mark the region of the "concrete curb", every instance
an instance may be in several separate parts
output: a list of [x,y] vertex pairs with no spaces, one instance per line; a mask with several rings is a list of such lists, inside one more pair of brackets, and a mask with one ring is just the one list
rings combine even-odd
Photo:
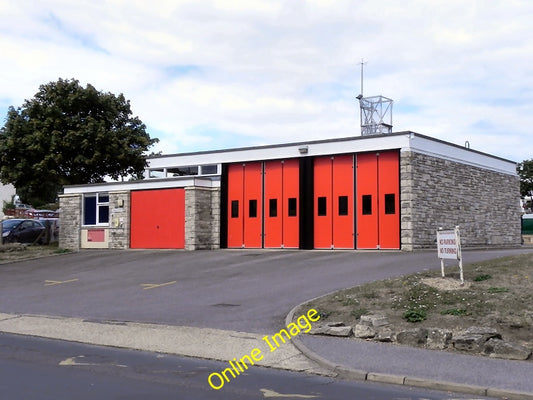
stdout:
[[[339,365],[328,360],[317,354],[311,350],[297,336],[291,339],[293,345],[307,357],[318,364],[321,367],[333,373],[337,377],[343,379],[364,381],[402,385],[421,388],[460,393],[479,396],[496,397],[508,400],[533,400],[533,393],[520,392],[504,389],[487,387],[435,380],[424,378],[413,377],[391,374],[378,373],[355,369],[343,365]],[[292,322],[296,311],[304,304],[312,300],[309,300],[294,307],[287,315],[285,321],[286,326]]]

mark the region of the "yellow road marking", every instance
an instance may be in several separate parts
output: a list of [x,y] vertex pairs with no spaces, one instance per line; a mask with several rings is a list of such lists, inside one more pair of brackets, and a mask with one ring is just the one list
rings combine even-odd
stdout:
[[160,284],[143,284],[139,285],[142,286],[144,290],[150,289],[157,288],[170,285],[177,283],[177,281],[170,281],[172,282],[168,282]]
[[60,362],[59,363],[60,366],[90,366],[97,365],[99,364],[89,363],[85,363],[76,361],[77,358],[82,358],[85,356],[77,356],[75,357],[71,357],[64,360]]
[[84,358],[85,356],[81,355],[79,356],[71,357],[59,362],[58,366],[90,366],[105,365],[109,365],[119,367],[127,367],[126,365],[118,364],[104,364],[92,363],[78,362],[76,359]]
[[261,389],[260,391],[262,392],[264,397],[267,398],[314,398],[319,397],[315,395],[311,395],[291,394],[281,394],[271,390],[265,389]]
[[44,285],[46,286],[50,286],[60,284],[69,283],[74,282],[80,280],[76,278],[77,279],[74,279],[63,281],[45,280]]

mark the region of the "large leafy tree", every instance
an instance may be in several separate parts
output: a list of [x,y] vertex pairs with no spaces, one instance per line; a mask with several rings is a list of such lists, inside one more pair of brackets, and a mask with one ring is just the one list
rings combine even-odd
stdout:
[[63,185],[93,183],[102,182],[106,176],[116,179],[127,176],[141,179],[146,162],[143,154],[159,139],[152,139],[146,131],[146,127],[138,117],[133,117],[129,102],[123,96],[99,91],[89,84],[84,89],[77,80],[60,80],[42,85],[33,99],[25,101],[21,108],[9,107],[5,124],[0,131],[0,181],[14,184],[24,201],[39,204],[53,201]]
[[533,159],[525,160],[517,165],[517,171],[520,177],[520,187],[521,195],[525,196],[530,194],[533,190]]

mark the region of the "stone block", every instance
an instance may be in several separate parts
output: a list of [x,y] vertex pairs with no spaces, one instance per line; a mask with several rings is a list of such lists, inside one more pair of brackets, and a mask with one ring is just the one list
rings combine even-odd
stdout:
[[482,352],[485,344],[488,340],[493,338],[497,339],[501,339],[501,335],[493,328],[487,327],[478,327],[474,326],[467,329],[454,338],[453,342],[456,349],[464,351],[478,352]]
[[376,336],[376,330],[371,326],[369,326],[365,324],[356,324],[358,325],[355,325],[354,333],[353,331],[355,337],[363,339],[367,339],[372,338]]
[[385,316],[381,315],[364,315],[360,317],[359,324],[368,326],[376,328],[383,326],[389,325],[389,321],[388,320]]
[[494,338],[490,338],[484,345],[484,353],[489,355],[489,357],[495,358],[499,358],[511,360],[524,360],[528,359],[531,355],[531,350],[523,346],[510,342]]
[[334,327],[328,327],[328,328],[325,333],[326,335],[343,337],[347,337],[351,336],[352,332],[352,327],[350,326],[336,326]]
[[430,349],[437,349],[441,350],[447,348],[451,340],[452,336],[452,331],[448,330],[436,328],[428,328],[428,332],[427,336],[426,347]]
[[428,333],[427,329],[421,328],[418,328],[399,332],[396,336],[396,341],[400,344],[411,346],[418,346],[425,345],[427,340]]
[[382,342],[393,342],[395,339],[395,335],[392,329],[387,326],[382,327],[378,328],[376,336],[375,335],[374,340]]
[[311,329],[308,333],[312,335],[326,335],[333,336],[346,337],[351,336],[353,330],[351,326],[345,326],[343,322],[330,322],[323,325],[321,325]]
[[500,333],[495,329],[491,327],[472,326],[464,331],[463,334],[470,335],[478,335],[482,336],[485,340],[485,341],[491,338],[496,338],[500,339],[502,338]]

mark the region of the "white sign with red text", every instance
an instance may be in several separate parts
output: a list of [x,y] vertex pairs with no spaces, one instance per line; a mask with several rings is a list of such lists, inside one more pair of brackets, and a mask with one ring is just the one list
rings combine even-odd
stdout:
[[441,269],[442,277],[445,277],[444,264],[444,259],[454,259],[459,261],[460,275],[461,285],[464,285],[463,268],[462,262],[461,243],[459,227],[458,226],[451,230],[443,230],[441,229],[437,230],[437,242],[438,256],[441,260]]
[[440,231],[437,231],[438,258],[453,259],[459,259],[459,249],[458,242],[455,230],[444,230]]

